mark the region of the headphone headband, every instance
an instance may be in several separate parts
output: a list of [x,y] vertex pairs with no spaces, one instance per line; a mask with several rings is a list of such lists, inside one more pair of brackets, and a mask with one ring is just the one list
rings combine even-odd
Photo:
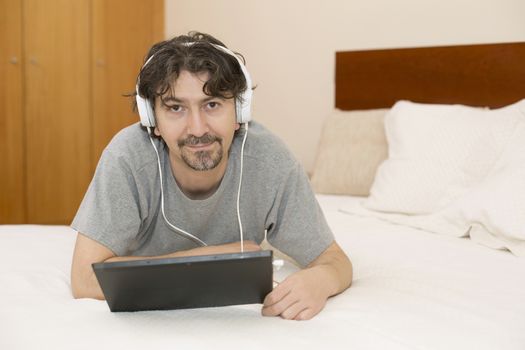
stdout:
[[[251,103],[253,91],[252,90],[252,83],[251,78],[245,66],[240,57],[226,47],[208,42],[211,45],[217,49],[234,57],[238,62],[246,81],[247,88],[235,102],[236,116],[237,123],[248,123],[251,119]],[[139,87],[140,79],[138,77],[136,87],[136,97],[137,107],[142,125],[148,127],[156,127],[154,110],[149,100],[139,95]],[[155,55],[153,53],[146,61],[142,67],[141,70],[152,60]],[[199,42],[186,42],[182,45],[191,46]]]

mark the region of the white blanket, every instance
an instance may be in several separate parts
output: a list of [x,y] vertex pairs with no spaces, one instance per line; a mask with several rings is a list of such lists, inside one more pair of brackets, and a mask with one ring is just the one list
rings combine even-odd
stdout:
[[[138,349],[166,347],[170,349],[266,349],[270,348],[325,349],[494,349],[525,350],[525,261],[507,252],[488,249],[465,239],[441,236],[380,221],[376,219],[355,217],[337,211],[349,197],[319,196],[320,202],[339,243],[351,258],[354,266],[354,279],[352,287],[344,293],[329,300],[324,311],[312,320],[304,322],[288,321],[260,316],[260,305],[251,305],[201,309],[126,313],[111,313],[104,301],[88,300],[74,300],[71,295],[69,273],[75,233],[65,226],[0,226],[0,349]],[[294,269],[288,265],[278,273],[278,279]]]

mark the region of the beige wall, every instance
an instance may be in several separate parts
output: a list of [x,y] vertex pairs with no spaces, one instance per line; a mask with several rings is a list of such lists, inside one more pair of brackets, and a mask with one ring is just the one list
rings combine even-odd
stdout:
[[308,171],[312,169],[319,136],[325,118],[333,110],[334,92],[334,51],[370,48],[391,48],[473,43],[484,43],[525,41],[525,0],[288,0],[166,0],[166,33],[168,37],[196,30],[207,32],[216,36],[232,49],[242,53],[247,60],[247,66],[257,87],[254,95],[253,110],[254,117],[283,138]]

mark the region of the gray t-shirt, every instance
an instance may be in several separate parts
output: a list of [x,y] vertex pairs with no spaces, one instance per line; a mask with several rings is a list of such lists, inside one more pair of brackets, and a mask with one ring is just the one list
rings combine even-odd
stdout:
[[[145,129],[136,123],[119,132],[103,152],[92,181],[71,226],[76,230],[102,244],[118,255],[156,256],[197,247],[194,242],[172,231],[163,219],[161,211],[161,194],[157,158]],[[244,239],[259,243],[263,241],[266,229],[269,243],[305,266],[321,254],[333,241],[333,235],[315,198],[304,170],[279,139],[258,123],[251,122],[245,147],[243,177],[240,205]],[[245,130],[241,128],[235,135],[230,151],[226,172],[216,192],[208,198],[201,200],[192,200],[181,191],[176,182],[170,166],[167,146],[160,138],[154,138],[161,158],[166,217],[172,224],[196,236],[209,245],[224,244],[240,240],[236,206],[240,169],[240,150]]]

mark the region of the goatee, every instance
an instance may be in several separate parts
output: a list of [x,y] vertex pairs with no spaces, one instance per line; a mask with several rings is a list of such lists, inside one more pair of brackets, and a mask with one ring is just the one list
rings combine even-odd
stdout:
[[[186,164],[192,169],[198,171],[204,171],[213,169],[219,165],[223,157],[223,153],[222,138],[208,134],[198,137],[191,135],[182,140],[178,140],[178,145],[181,152],[181,157]],[[216,142],[218,143],[219,149],[206,150],[193,152],[186,147],[187,145],[210,144]]]

